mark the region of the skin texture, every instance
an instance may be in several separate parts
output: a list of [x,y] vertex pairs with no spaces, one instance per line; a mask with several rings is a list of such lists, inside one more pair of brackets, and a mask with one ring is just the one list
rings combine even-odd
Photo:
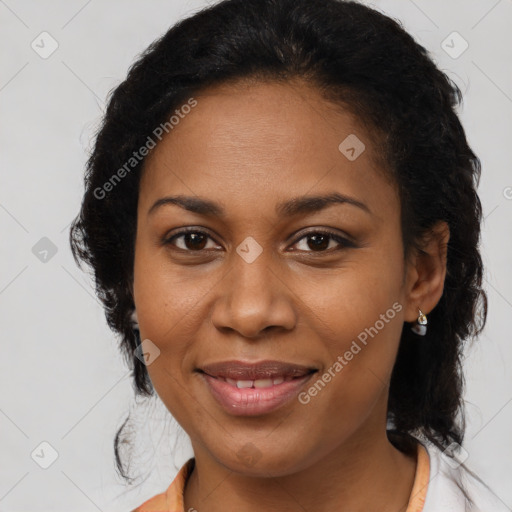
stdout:
[[[378,170],[371,137],[351,114],[323,100],[314,89],[303,83],[255,83],[217,86],[195,96],[198,104],[150,153],[140,184],[133,290],[142,340],[150,339],[161,352],[147,368],[159,397],[190,437],[197,463],[185,491],[185,509],[213,512],[222,510],[257,511],[341,510],[395,512],[405,510],[414,480],[416,461],[393,447],[385,436],[388,385],[404,322],[415,322],[419,308],[428,315],[442,295],[446,266],[447,225],[440,224],[420,255],[413,255],[408,263],[404,262],[400,218],[400,204],[395,186]],[[240,418],[222,410],[195,369],[207,363],[238,359],[249,361],[275,359],[319,368],[314,380],[328,370],[367,327],[373,326],[397,302],[401,308],[307,405],[294,399],[270,414]],[[286,217],[276,215],[276,204],[298,196],[334,193],[350,196],[365,204],[371,213],[350,204],[335,204],[315,212]],[[220,204],[226,211],[225,218],[194,213],[175,205],[164,205],[147,214],[156,199],[177,194],[206,198]],[[367,149],[352,162],[338,150],[339,143],[355,133]],[[235,250],[250,235],[263,249],[253,263],[247,263]],[[164,241],[185,227],[194,227],[210,236],[202,244],[180,237],[165,246]],[[354,242],[354,248],[328,237],[320,250],[307,235],[327,230]],[[257,461],[251,465],[240,454],[249,450]]]

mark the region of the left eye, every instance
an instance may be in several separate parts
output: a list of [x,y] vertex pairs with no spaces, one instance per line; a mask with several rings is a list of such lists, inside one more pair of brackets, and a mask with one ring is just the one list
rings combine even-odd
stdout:
[[311,251],[304,251],[307,252],[326,252],[327,249],[332,249],[330,242],[334,241],[338,246],[345,247],[354,247],[354,244],[342,237],[333,233],[320,231],[318,232],[309,232],[296,241],[295,244],[297,244],[303,240],[310,239],[305,242],[306,246],[314,249]]
[[[307,233],[297,240],[293,245],[297,245],[304,240],[307,248],[314,250],[308,250],[303,248],[298,250],[306,252],[330,252],[332,248],[331,241],[340,246],[340,250],[344,247],[354,247],[354,244],[348,240],[334,233],[322,231],[316,231]],[[212,247],[207,248],[208,240],[214,241],[206,232],[199,230],[192,229],[179,232],[171,237],[164,241],[165,244],[175,246],[182,251],[191,252],[199,252],[203,250],[211,249]],[[182,239],[181,247],[175,241]]]

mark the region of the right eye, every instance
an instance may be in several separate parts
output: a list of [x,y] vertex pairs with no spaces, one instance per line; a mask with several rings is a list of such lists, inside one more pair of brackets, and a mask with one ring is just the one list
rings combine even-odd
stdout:
[[[189,228],[179,232],[164,240],[164,244],[176,247],[181,251],[190,252],[199,252],[203,250],[209,250],[206,247],[208,239],[213,240],[206,232],[193,228]],[[175,243],[175,241],[181,239],[181,246]]]

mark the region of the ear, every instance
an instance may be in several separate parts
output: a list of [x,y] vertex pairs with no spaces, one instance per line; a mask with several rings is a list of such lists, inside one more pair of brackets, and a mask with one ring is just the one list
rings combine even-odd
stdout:
[[406,289],[406,308],[404,320],[408,322],[415,322],[418,316],[418,308],[427,315],[432,311],[439,301],[443,292],[446,273],[447,249],[450,233],[448,224],[444,221],[439,221],[423,240],[422,248],[411,256],[407,264]]

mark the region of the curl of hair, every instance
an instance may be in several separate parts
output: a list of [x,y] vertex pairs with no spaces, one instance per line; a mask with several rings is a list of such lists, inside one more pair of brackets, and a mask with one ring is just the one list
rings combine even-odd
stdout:
[[[487,297],[481,286],[483,267],[479,251],[481,206],[476,190],[480,176],[480,162],[470,148],[455,110],[462,96],[458,86],[436,67],[426,51],[395,20],[357,2],[337,0],[224,0],[177,23],[147,48],[129,70],[127,78],[109,94],[108,106],[86,167],[84,196],[80,211],[70,228],[70,242],[75,260],[85,262],[93,269],[97,295],[104,305],[108,326],[120,335],[120,348],[133,375],[136,394],[148,396],[155,394],[145,366],[133,353],[141,339],[131,326],[133,265],[139,182],[145,160],[141,161],[100,200],[97,193],[151,136],[154,130],[188,99],[208,87],[232,82],[265,80],[287,82],[298,78],[317,88],[323,96],[353,113],[367,128],[380,156],[380,166],[399,188],[404,257],[421,248],[421,242],[437,221],[446,221],[451,231],[447,251],[447,271],[442,298],[429,316],[428,334],[421,339],[404,327],[389,389],[388,417],[393,425],[389,439],[405,450],[410,449],[410,434],[419,433],[439,446],[462,442],[464,434],[462,354],[466,340],[482,332],[487,314]],[[119,470],[126,479],[118,454],[119,431],[114,445]]]

